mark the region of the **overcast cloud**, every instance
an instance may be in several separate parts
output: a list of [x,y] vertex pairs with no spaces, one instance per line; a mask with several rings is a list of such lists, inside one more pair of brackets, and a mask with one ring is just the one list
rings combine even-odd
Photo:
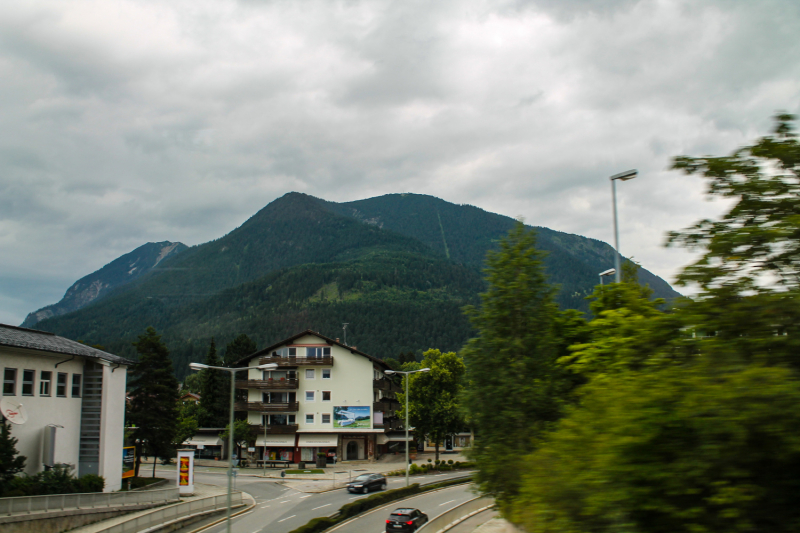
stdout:
[[690,254],[662,247],[665,232],[718,213],[722,206],[704,201],[702,181],[667,170],[673,155],[725,154],[768,132],[775,111],[799,112],[800,90],[800,3],[795,0],[726,0],[357,1],[33,1],[5,3],[0,20],[0,322],[19,324],[27,313],[58,300],[72,282],[146,242],[168,240],[195,245],[228,233],[266,204],[291,190],[339,202],[396,192],[422,193],[512,216],[523,216],[526,222],[613,242],[609,174],[638,167],[640,176],[618,187],[622,251],[671,282]]

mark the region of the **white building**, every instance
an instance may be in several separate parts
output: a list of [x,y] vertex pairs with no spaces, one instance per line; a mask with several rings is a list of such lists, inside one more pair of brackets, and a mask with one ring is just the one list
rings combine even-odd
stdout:
[[[400,422],[395,412],[400,406],[394,395],[401,388],[383,373],[389,368],[383,361],[321,334],[308,330],[257,352],[238,362],[241,367],[251,367],[247,372],[247,380],[236,380],[241,397],[236,406],[237,411],[246,412],[248,421],[258,434],[255,441],[257,458],[282,459],[294,462],[315,460],[317,453],[322,452],[339,460],[372,460],[387,452],[390,442],[403,439]],[[265,363],[277,363],[278,370],[263,371],[252,368]]]
[[27,458],[25,472],[34,474],[53,464],[68,464],[74,467],[76,475],[97,474],[105,478],[105,492],[121,489],[125,409],[126,373],[131,361],[50,333],[0,324],[0,368],[3,372],[2,397],[21,404],[29,417],[23,425],[11,424],[11,435],[18,439],[17,450]]

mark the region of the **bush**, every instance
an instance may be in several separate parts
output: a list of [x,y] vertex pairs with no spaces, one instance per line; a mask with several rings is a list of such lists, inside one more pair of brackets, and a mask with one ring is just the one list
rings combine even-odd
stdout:
[[416,494],[420,492],[420,485],[416,483],[406,487],[385,491],[366,498],[359,499],[340,508],[340,516],[343,518],[348,518],[370,509],[406,496]]
[[418,465],[412,463],[409,469],[409,474],[414,475],[418,474],[423,471]]
[[428,463],[431,463],[432,461],[431,457],[430,459],[429,457],[427,460]]
[[57,465],[53,468],[30,476],[26,474],[14,477],[9,484],[7,491],[1,496],[6,497],[29,496],[80,493],[89,492],[102,492],[106,483],[103,477],[91,473],[78,478],[73,475],[71,467],[63,465]]
[[292,531],[292,533],[319,533],[331,527],[339,521],[329,517],[320,517],[311,520],[306,524]]
[[79,492],[86,493],[99,492],[103,492],[105,484],[105,481],[103,477],[95,474],[87,474],[80,477],[77,481]]
[[451,459],[446,462],[450,465],[453,465],[454,463],[455,462]]

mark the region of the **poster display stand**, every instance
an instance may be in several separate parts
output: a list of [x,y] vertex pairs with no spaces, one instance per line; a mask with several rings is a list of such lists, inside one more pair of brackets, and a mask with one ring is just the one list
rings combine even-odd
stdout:
[[177,453],[178,472],[177,481],[180,495],[192,495],[194,491],[194,459],[195,449],[179,449]]

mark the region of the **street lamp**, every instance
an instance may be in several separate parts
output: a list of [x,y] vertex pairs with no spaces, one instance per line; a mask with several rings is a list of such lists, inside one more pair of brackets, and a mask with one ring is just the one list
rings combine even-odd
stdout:
[[616,283],[620,283],[621,270],[620,263],[619,239],[618,234],[617,210],[616,199],[616,189],[615,184],[617,180],[626,181],[635,178],[637,175],[637,170],[633,169],[610,176],[612,188],[613,212],[615,239],[615,246],[616,250],[615,259],[615,267],[616,275],[615,279]]
[[414,373],[421,372],[426,372],[430,371],[430,368],[422,368],[424,369],[409,371],[402,371],[386,370],[384,374],[401,374],[405,375],[405,401],[406,405],[405,410],[406,417],[405,424],[405,464],[407,486],[409,486],[409,438],[408,434],[409,422],[409,410],[408,406],[409,398],[409,376]]
[[613,275],[616,273],[616,269],[612,268],[607,270],[600,273],[599,274],[599,278],[602,286],[604,285],[603,280],[604,277]]
[[[241,368],[236,368],[212,366],[200,363],[189,363],[189,367],[193,370],[199,371],[208,369],[225,371],[230,373],[231,382],[230,399],[229,436],[229,455],[228,478],[227,503],[227,532],[231,533],[232,492],[233,468],[234,423],[235,378],[236,372],[244,370]],[[261,370],[274,370],[279,366],[275,363],[270,363],[252,367],[247,367]]]

